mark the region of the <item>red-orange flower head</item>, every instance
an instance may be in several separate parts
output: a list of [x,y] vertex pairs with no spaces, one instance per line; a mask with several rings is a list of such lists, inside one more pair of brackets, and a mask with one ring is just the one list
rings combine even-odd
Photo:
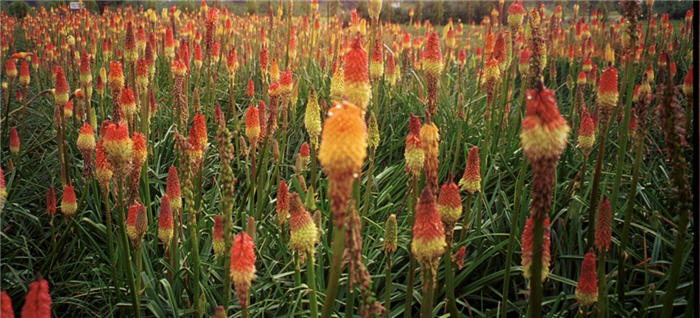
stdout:
[[249,140],[252,147],[257,144],[258,140],[260,136],[260,122],[258,108],[252,105],[248,107],[246,112],[245,129],[246,136]]
[[20,149],[20,140],[15,126],[13,126],[12,128],[11,126],[10,134],[9,147],[12,154],[16,155],[19,153]]
[[189,132],[189,137],[198,151],[204,151],[207,147],[208,139],[206,123],[206,120],[204,116],[200,111],[194,115],[193,119],[193,123],[191,128]]
[[450,182],[443,184],[440,190],[437,202],[442,221],[450,228],[458,221],[462,213],[462,208],[461,199],[458,186],[454,182]]
[[617,106],[618,98],[618,72],[616,68],[612,66],[608,66],[601,74],[600,78],[597,101],[603,119],[606,120],[612,115],[612,113]]
[[370,100],[371,90],[371,86],[369,82],[369,77],[367,52],[364,49],[359,35],[353,41],[350,48],[344,57],[344,80],[343,85],[345,98],[353,104],[359,106],[362,110],[366,110]]
[[77,203],[75,191],[73,185],[66,185],[63,192],[61,204],[61,210],[64,215],[69,219],[77,212]]
[[135,203],[129,208],[128,213],[126,224],[126,230],[127,234],[136,249],[140,244],[148,226],[148,221],[145,207],[139,203]]
[[431,76],[435,78],[439,77],[443,67],[442,60],[442,54],[440,46],[440,40],[438,34],[435,32],[431,32],[428,37],[426,45],[424,58],[422,63],[424,72],[429,76]]
[[172,60],[175,54],[174,52],[175,44],[175,40],[173,34],[173,32],[171,28],[167,28],[166,30],[164,42],[164,49],[165,55],[167,58]]
[[684,93],[689,99],[693,97],[693,79],[694,81],[693,72],[693,67],[691,66],[688,71],[687,74],[684,79],[683,88],[682,88]]
[[[20,67],[19,80],[20,85],[25,86],[29,85],[31,79],[30,76],[29,66],[26,60],[22,60]],[[38,61],[33,62],[38,64]]]
[[409,133],[406,138],[405,149],[405,171],[413,177],[419,176],[424,164],[425,155],[422,148],[420,132],[421,124],[419,118],[411,113],[409,123]]
[[124,86],[125,81],[123,72],[122,65],[119,61],[110,61],[110,69],[108,77],[108,81],[110,88],[113,92],[119,92]]
[[35,282],[30,283],[28,292],[25,297],[25,301],[21,313],[21,317],[43,317],[41,318],[51,317],[51,306],[52,300],[50,295],[48,282],[40,276]]
[[580,86],[582,86],[586,84],[587,77],[585,72],[583,71],[581,71],[578,76],[577,79],[577,84]]
[[382,77],[384,72],[383,49],[383,44],[380,38],[376,38],[374,45],[374,48],[372,52],[372,57],[370,63],[369,70],[370,78],[374,81],[378,80]]
[[500,72],[499,65],[500,64],[498,60],[494,58],[490,58],[487,62],[484,71],[483,81],[484,83],[489,81],[490,80],[495,81],[496,83],[500,81],[500,76],[501,76]]
[[440,256],[445,252],[446,243],[444,226],[437,208],[434,195],[430,188],[426,186],[423,190],[421,196],[416,212],[413,228],[413,240],[411,244],[411,251],[421,266],[428,268],[435,268],[438,264]]
[[259,99],[258,104],[258,114],[260,129],[260,134],[259,139],[263,139],[266,135],[267,134],[266,123],[267,118],[266,117],[266,105],[264,101]]
[[136,66],[136,83],[138,87],[141,91],[145,91],[147,88],[149,80],[149,64],[148,60],[144,59],[138,59]]
[[133,146],[132,169],[135,171],[140,171],[147,158],[147,152],[146,137],[142,134],[138,132],[134,132],[131,138]]
[[522,23],[526,12],[520,0],[518,0],[513,2],[510,6],[508,10],[508,16],[507,20],[510,27],[514,29],[518,28]]
[[481,190],[481,181],[480,164],[480,160],[477,146],[473,146],[470,150],[468,154],[467,161],[465,168],[464,174],[459,183],[461,189],[467,192],[472,195],[477,192]]
[[224,254],[225,250],[225,243],[223,233],[223,219],[220,213],[215,216],[215,217],[212,235],[212,247],[215,255],[219,256]]
[[595,237],[594,244],[596,248],[599,252],[604,252],[609,250],[611,241],[612,229],[612,214],[610,200],[605,196],[601,201],[596,215],[595,230]]
[[64,106],[68,103],[70,94],[70,89],[63,70],[60,66],[54,67],[55,85],[54,93],[55,103],[59,106]]
[[575,295],[578,302],[585,306],[589,306],[595,303],[598,298],[598,284],[596,276],[596,256],[592,251],[585,254],[582,264],[581,272]]
[[167,194],[162,195],[161,202],[160,211],[158,223],[158,237],[161,242],[164,246],[169,247],[173,234],[173,213],[171,209],[170,199]]
[[94,135],[94,131],[92,127],[89,123],[85,122],[81,128],[76,142],[78,149],[82,152],[91,152],[96,148],[96,143]]
[[595,141],[595,127],[592,119],[588,110],[585,106],[582,112],[581,123],[580,123],[578,139],[578,146],[581,150],[585,157],[587,156],[592,148]]
[[113,166],[115,171],[120,176],[125,176],[132,159],[133,151],[133,142],[129,137],[128,129],[126,125],[122,123],[112,124],[114,123],[108,125],[104,138],[103,145],[109,161]]
[[14,59],[10,58],[9,60],[8,58],[5,68],[5,73],[10,80],[15,80],[13,79],[17,77],[18,73]]
[[12,300],[6,292],[7,291],[2,291],[0,294],[0,316],[6,318],[14,318],[14,313],[12,304]]
[[[523,275],[526,279],[530,279],[532,276],[531,270],[533,251],[533,238],[534,220],[532,216],[527,219],[527,221],[523,230],[521,243],[522,257],[521,263],[523,267]],[[543,282],[548,277],[551,258],[550,251],[551,242],[550,223],[550,218],[545,218],[543,223],[544,231],[542,251],[542,272],[541,277]]]
[[281,71],[279,84],[280,94],[284,96],[288,96],[292,93],[293,85],[292,71],[291,70],[287,70],[282,72]]
[[[342,213],[349,199],[353,180],[357,177],[367,154],[367,126],[364,119],[364,110],[348,102],[337,103],[333,108],[328,110],[328,117],[325,121],[321,136],[321,143],[319,148],[318,159],[324,171],[328,176],[330,181],[329,188],[329,193],[333,201],[333,213]],[[342,217],[334,221],[341,222]]]
[[174,59],[171,66],[171,70],[174,76],[180,77],[184,77],[187,73],[187,66],[183,62],[178,59]]
[[522,146],[526,155],[531,162],[537,161],[543,158],[558,158],[565,148],[568,135],[570,129],[564,118],[560,115],[559,110],[556,104],[556,99],[553,91],[543,87],[541,89],[527,90],[527,109],[526,116],[522,122],[522,131],[520,135]]
[[171,166],[168,171],[168,176],[166,186],[166,192],[170,200],[170,207],[176,211],[179,211],[182,207],[181,189],[177,169],[173,166]]
[[247,87],[246,93],[248,97],[253,97],[255,91],[254,87],[254,83],[251,77],[248,82]]
[[290,247],[294,250],[304,259],[308,252],[312,257],[313,262],[314,249],[319,240],[318,229],[311,216],[302,203],[297,193],[291,193],[289,198],[290,202],[290,212],[291,212],[289,221],[290,227]]
[[136,41],[132,21],[127,22],[125,37],[124,40],[124,56],[126,61],[131,63],[135,62],[138,57],[138,54],[136,50]]
[[525,48],[521,50],[521,52],[519,60],[518,68],[521,75],[526,75],[528,74],[530,62],[529,63],[530,57],[530,51],[526,48]]
[[124,113],[129,119],[133,118],[136,112],[136,99],[134,93],[132,89],[128,87],[123,87],[125,88],[121,90],[119,100],[121,109]]
[[422,148],[425,156],[424,167],[426,175],[426,181],[433,188],[437,189],[437,176],[439,161],[438,162],[439,146],[439,141],[440,139],[438,127],[433,123],[424,123],[420,131]]
[[277,198],[276,210],[278,223],[280,226],[286,222],[289,212],[289,195],[288,186],[285,180],[280,180],[278,187]]
[[230,274],[240,303],[243,308],[247,308],[247,302],[249,290],[256,271],[255,264],[256,257],[254,249],[255,247],[253,240],[247,233],[241,232],[235,236],[231,249],[230,268]]

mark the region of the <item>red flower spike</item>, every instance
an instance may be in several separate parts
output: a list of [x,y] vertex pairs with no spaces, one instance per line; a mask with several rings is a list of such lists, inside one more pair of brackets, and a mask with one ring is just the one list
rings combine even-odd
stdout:
[[598,284],[596,274],[596,256],[592,251],[585,254],[582,264],[581,272],[575,294],[578,301],[585,306],[589,306],[596,302],[598,297]]
[[21,317],[28,317],[47,318],[51,317],[51,306],[52,300],[49,291],[49,286],[47,281],[39,276],[37,281],[30,283],[28,292],[25,298],[25,302],[22,308]]
[[605,196],[601,201],[596,215],[595,230],[595,237],[594,244],[597,251],[601,252],[608,251],[610,247],[612,231],[612,214],[610,200]]

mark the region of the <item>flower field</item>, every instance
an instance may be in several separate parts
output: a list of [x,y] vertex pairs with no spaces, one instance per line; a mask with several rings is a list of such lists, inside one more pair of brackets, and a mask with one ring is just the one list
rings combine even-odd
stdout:
[[[694,317],[696,313],[693,200],[695,124],[693,44],[696,40],[692,8],[679,20],[655,9],[654,0],[609,2],[605,10],[580,6],[587,3],[481,2],[490,13],[473,21],[423,19],[422,3],[371,0],[351,3],[282,0],[255,3],[263,9],[241,14],[228,2],[204,2],[187,5],[143,2],[88,10],[79,3],[34,6],[22,18],[0,11],[2,99],[0,105],[0,317],[9,317],[522,317]],[[408,15],[408,23],[391,23],[400,14]]]

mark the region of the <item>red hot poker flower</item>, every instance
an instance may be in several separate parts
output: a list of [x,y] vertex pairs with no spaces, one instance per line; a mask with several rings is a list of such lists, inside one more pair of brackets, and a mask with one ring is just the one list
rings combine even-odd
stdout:
[[181,189],[177,170],[175,166],[171,166],[168,171],[168,176],[166,186],[166,192],[170,201],[170,205],[173,210],[178,211],[182,208]]
[[231,249],[230,272],[239,301],[242,308],[247,308],[247,300],[250,286],[254,277],[256,270],[255,265],[256,257],[254,249],[255,245],[252,239],[247,233],[241,232],[235,236]]
[[22,308],[21,317],[39,317],[44,318],[51,317],[51,306],[52,300],[49,291],[49,286],[47,281],[39,276],[37,281],[30,283],[28,292],[25,298],[25,302]]
[[56,198],[55,189],[52,185],[47,191],[46,196],[46,213],[52,216],[55,215],[56,211]]
[[611,205],[609,199],[605,196],[601,201],[596,215],[595,230],[595,237],[594,244],[596,248],[599,252],[604,252],[609,250],[611,241],[612,229],[612,218]]
[[3,291],[1,292],[0,301],[0,316],[6,318],[14,318],[14,313],[12,305],[12,301],[11,299],[6,292],[7,291]]
[[162,244],[168,248],[173,235],[173,214],[171,208],[170,199],[167,194],[162,195],[161,202],[160,211],[158,225],[158,237]]
[[596,256],[592,251],[585,254],[581,269],[579,280],[575,294],[578,301],[585,306],[589,306],[596,302],[598,298],[598,284],[596,276]]

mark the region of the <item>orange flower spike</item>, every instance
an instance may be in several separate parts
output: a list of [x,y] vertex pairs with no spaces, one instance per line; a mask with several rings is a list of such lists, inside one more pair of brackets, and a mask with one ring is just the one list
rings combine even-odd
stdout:
[[47,191],[46,196],[46,211],[48,215],[53,216],[55,215],[57,207],[57,203],[55,189],[52,185]]
[[103,189],[108,190],[113,174],[112,168],[107,158],[106,153],[103,146],[104,139],[102,139],[97,143],[95,157],[95,162],[96,172],[97,178],[100,184]]
[[96,144],[94,133],[94,131],[92,127],[89,123],[85,122],[81,128],[77,139],[76,144],[78,148],[81,152],[91,152],[95,150]]
[[145,207],[139,203],[135,203],[129,208],[128,213],[126,224],[126,230],[127,234],[135,248],[138,248],[146,231],[148,226],[148,222]]
[[60,66],[54,67],[55,85],[54,93],[55,103],[59,106],[64,106],[68,103],[70,94],[70,89],[63,70]]
[[481,181],[480,164],[480,160],[477,146],[473,146],[470,150],[468,154],[467,161],[464,173],[462,178],[459,183],[461,189],[466,191],[472,195],[477,192],[481,191]]
[[246,111],[245,130],[246,136],[249,140],[252,147],[257,143],[260,136],[260,122],[259,115],[257,107],[250,105]]
[[595,247],[598,252],[604,252],[609,250],[611,241],[612,231],[612,218],[611,205],[609,199],[604,196],[600,203],[596,216],[594,242]]
[[325,121],[321,136],[321,143],[319,148],[318,159],[324,171],[329,176],[329,194],[332,199],[332,209],[334,213],[334,224],[340,227],[344,219],[344,209],[350,196],[353,180],[358,177],[361,168],[367,155],[367,126],[364,120],[364,110],[348,102],[337,103],[333,108],[328,110],[328,117]]
[[462,245],[454,255],[454,262],[457,266],[458,270],[460,270],[463,268],[466,255],[466,247]]
[[[533,238],[534,220],[532,216],[527,219],[527,221],[523,230],[521,242],[522,258],[521,263],[523,267],[523,276],[528,280],[532,275],[531,270],[533,251]],[[551,242],[550,223],[550,219],[545,217],[543,224],[544,231],[542,257],[542,282],[546,279],[549,274],[549,270],[551,258],[550,251]]]
[[367,53],[364,49],[359,35],[353,41],[350,48],[344,58],[344,79],[343,84],[344,94],[348,101],[358,106],[363,110],[366,110],[370,100],[371,90],[371,86],[369,82],[369,73],[368,68]]
[[425,123],[421,128],[420,132],[422,148],[425,156],[424,165],[426,176],[426,181],[429,186],[434,189],[437,189],[437,175],[439,162],[438,158],[439,150],[439,142],[440,138],[437,126],[433,123]]
[[583,71],[581,71],[578,76],[577,79],[577,85],[578,85],[582,86],[586,84],[587,80],[587,77],[585,72]]
[[133,145],[133,151],[132,166],[134,170],[140,171],[147,158],[147,152],[146,137],[142,134],[138,132],[134,132],[131,138]]
[[110,88],[113,92],[119,92],[124,86],[125,81],[123,72],[122,65],[119,61],[110,61],[110,69],[108,79],[109,84]]
[[203,61],[202,58],[202,52],[201,47],[199,44],[195,43],[193,46],[193,58],[196,69],[200,69],[202,65]]
[[383,44],[380,38],[377,38],[374,44],[374,47],[372,53],[372,57],[370,62],[369,71],[370,77],[374,82],[382,77],[384,72],[383,49]]
[[522,4],[522,1],[518,0],[513,2],[510,6],[508,10],[508,15],[507,20],[510,27],[514,29],[521,25],[526,14],[526,12]]
[[247,96],[252,98],[254,96],[255,90],[254,83],[251,77],[248,82],[247,87],[246,94]]
[[242,308],[247,308],[247,301],[250,287],[256,271],[255,264],[256,258],[254,249],[255,247],[253,240],[247,233],[241,232],[235,236],[231,249],[230,268],[230,274]]
[[31,78],[30,75],[29,66],[26,60],[22,60],[20,66],[19,81],[20,85],[24,86],[28,86],[30,82]]
[[7,291],[2,291],[0,295],[0,316],[6,318],[14,318],[14,313],[12,305],[12,301],[11,299],[6,292]]
[[595,303],[598,298],[598,284],[596,274],[596,255],[592,252],[587,252],[584,257],[581,268],[581,272],[575,295],[578,302],[585,306],[589,306]]
[[581,124],[580,122],[578,141],[578,146],[581,150],[584,156],[588,156],[595,142],[595,127],[592,119],[588,109],[584,107],[582,111]]
[[37,281],[30,283],[28,292],[25,297],[25,301],[21,313],[21,317],[39,317],[43,318],[47,317],[51,317],[51,306],[52,300],[50,295],[48,282],[39,275]]
[[20,148],[20,139],[18,135],[17,130],[15,126],[12,126],[10,132],[10,137],[9,144],[10,152],[15,155],[19,154]]
[[190,138],[193,138],[199,150],[206,150],[208,141],[208,137],[206,127],[206,120],[203,114],[200,112],[194,115],[193,122],[192,126],[189,133]]
[[162,244],[168,248],[172,239],[173,233],[173,213],[171,209],[170,199],[167,194],[162,195],[161,202],[160,211],[158,223],[158,237]]
[[105,132],[103,145],[109,161],[114,167],[115,171],[122,177],[126,175],[126,170],[130,165],[133,153],[133,142],[129,137],[128,129],[126,125],[121,123],[109,124]]
[[411,250],[417,261],[423,266],[430,268],[435,268],[438,264],[440,257],[445,251],[446,245],[444,227],[435,200],[433,193],[427,185],[423,190],[421,196],[415,215],[415,221],[413,227],[413,240],[411,244]]
[[600,78],[597,101],[603,121],[607,121],[610,117],[617,106],[618,98],[618,72],[616,68],[612,66],[608,66],[601,74]]
[[126,61],[131,63],[135,62],[138,57],[138,53],[136,50],[136,41],[132,21],[128,21],[126,27],[126,31],[124,41],[124,56]]
[[166,57],[170,60],[174,59],[175,53],[174,51],[175,47],[175,42],[172,29],[171,28],[167,28],[166,30],[164,42],[164,53]]
[[281,72],[279,85],[281,95],[287,95],[287,96],[292,93],[293,85],[293,81],[291,69],[287,71]]
[[177,169],[173,166],[171,166],[168,171],[168,176],[166,186],[166,192],[170,201],[170,207],[176,211],[178,211],[182,208],[181,189]]
[[148,60],[144,59],[138,59],[136,66],[136,83],[141,91],[145,91],[147,89],[149,81],[149,69]]
[[543,158],[547,158],[558,157],[563,151],[566,145],[567,138],[570,129],[564,118],[560,115],[559,110],[556,104],[556,99],[553,91],[546,88],[527,91],[526,117],[523,119],[520,137],[523,148],[526,155],[531,162],[538,161]]
[[405,151],[404,155],[405,157],[405,171],[414,177],[418,176],[423,168],[425,156],[422,147],[420,132],[421,124],[419,118],[411,113],[409,123],[409,133],[406,138]]
[[461,199],[458,186],[453,181],[442,185],[438,196],[437,205],[442,221],[449,227],[453,227],[454,225],[459,219],[462,214],[462,208]]
[[318,228],[311,217],[311,215],[305,208],[300,199],[298,194],[292,193],[289,198],[290,202],[290,211],[291,213],[289,221],[290,227],[290,246],[300,255],[302,259],[309,253],[313,256],[314,249],[319,240],[318,232]]
[[181,61],[176,59],[172,62],[171,67],[171,72],[172,72],[174,76],[183,77],[187,74],[187,66]]
[[225,243],[223,235],[223,220],[221,215],[217,214],[215,217],[212,235],[212,247],[215,255],[219,256],[224,254],[225,250]]
[[7,60],[5,68],[5,73],[10,80],[15,80],[13,79],[17,77],[18,73],[14,59],[11,58]]
[[684,93],[689,99],[693,97],[693,79],[694,81],[693,72],[694,71],[693,67],[690,67],[684,79],[683,87],[682,89]]
[[527,75],[528,74],[530,62],[529,63],[530,57],[530,51],[526,48],[525,48],[521,50],[518,67],[519,72],[523,75]]
[[426,46],[425,51],[425,55],[423,61],[423,69],[427,75],[437,78],[440,76],[443,66],[442,58],[443,58],[440,46],[440,40],[438,34],[435,32],[431,32],[428,37]]
[[64,215],[69,219],[77,212],[77,203],[75,191],[73,185],[66,185],[63,192],[61,204],[61,210]]
[[125,87],[121,90],[119,99],[120,107],[130,121],[136,113],[136,100],[134,92],[130,87]]
[[278,223],[280,226],[286,222],[289,212],[289,195],[288,186],[285,180],[280,180],[278,187],[276,208]]

